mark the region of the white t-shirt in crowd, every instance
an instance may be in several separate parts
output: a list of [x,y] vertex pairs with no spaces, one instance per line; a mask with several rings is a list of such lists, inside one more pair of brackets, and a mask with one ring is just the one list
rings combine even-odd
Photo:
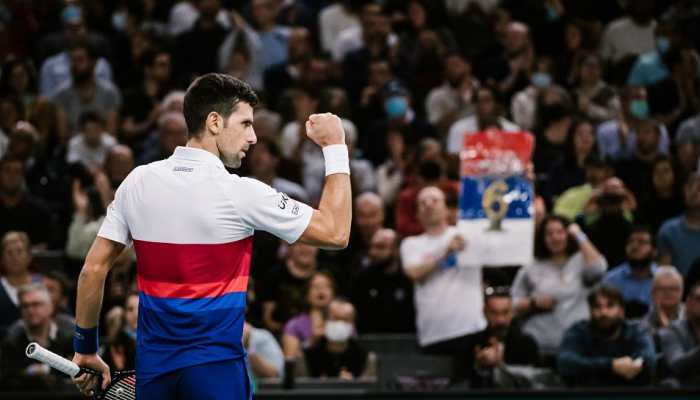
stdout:
[[655,41],[654,32],[657,24],[654,20],[645,26],[638,25],[629,17],[624,17],[613,21],[609,24],[603,35],[601,42],[600,53],[605,60],[610,60],[613,62],[617,62],[628,55],[637,55],[649,52],[655,49]]
[[97,147],[91,147],[86,144],[83,134],[82,133],[75,136],[69,140],[66,158],[68,163],[80,163],[88,167],[93,165],[102,166],[106,159],[108,153],[111,148],[117,144],[116,139],[108,133],[104,133],[101,135],[100,142]]
[[[425,346],[476,332],[485,328],[486,324],[483,314],[483,298],[481,284],[481,268],[459,265],[448,269],[438,269],[425,278],[423,282],[414,284],[414,299],[416,311],[416,323],[419,345]],[[442,235],[432,235],[424,234],[408,237],[403,240],[400,250],[403,268],[408,269],[445,253],[447,246],[457,232],[455,227],[449,227]]]

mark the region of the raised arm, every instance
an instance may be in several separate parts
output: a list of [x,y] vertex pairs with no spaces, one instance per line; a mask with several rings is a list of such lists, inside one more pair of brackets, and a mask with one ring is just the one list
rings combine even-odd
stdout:
[[352,212],[351,187],[349,172],[349,158],[347,148],[345,144],[345,135],[340,118],[335,115],[327,113],[311,115],[306,123],[307,136],[323,149],[326,167],[326,178],[319,206],[314,212],[308,226],[300,238],[302,242],[324,248],[335,249],[341,249],[346,247],[349,241]]

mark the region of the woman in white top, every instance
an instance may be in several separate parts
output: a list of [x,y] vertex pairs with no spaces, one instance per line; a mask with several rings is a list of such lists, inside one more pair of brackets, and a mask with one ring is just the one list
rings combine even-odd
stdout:
[[536,233],[535,244],[536,261],[532,265],[522,268],[517,274],[512,290],[512,294],[517,313],[524,319],[523,330],[535,338],[541,350],[546,353],[555,352],[558,348],[564,332],[573,322],[590,317],[586,297],[591,287],[601,279],[607,268],[606,260],[588,239],[577,224],[569,224],[567,220],[559,216],[551,215],[544,218]]

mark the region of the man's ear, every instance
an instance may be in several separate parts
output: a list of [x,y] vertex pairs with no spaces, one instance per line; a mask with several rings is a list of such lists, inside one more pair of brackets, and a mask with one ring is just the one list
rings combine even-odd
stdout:
[[222,116],[218,113],[212,110],[207,116],[205,122],[205,130],[211,134],[215,136],[219,134],[223,128],[223,120]]

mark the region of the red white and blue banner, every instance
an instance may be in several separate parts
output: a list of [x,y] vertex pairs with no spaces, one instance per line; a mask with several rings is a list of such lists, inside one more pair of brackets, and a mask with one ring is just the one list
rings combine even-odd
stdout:
[[532,134],[525,132],[507,132],[490,130],[465,136],[464,148],[461,154],[461,187],[459,203],[460,215],[458,228],[467,242],[467,249],[459,254],[460,264],[478,267],[486,265],[491,266],[522,265],[529,264],[533,258],[534,226],[534,194],[533,185],[526,175],[530,164],[534,143]]

